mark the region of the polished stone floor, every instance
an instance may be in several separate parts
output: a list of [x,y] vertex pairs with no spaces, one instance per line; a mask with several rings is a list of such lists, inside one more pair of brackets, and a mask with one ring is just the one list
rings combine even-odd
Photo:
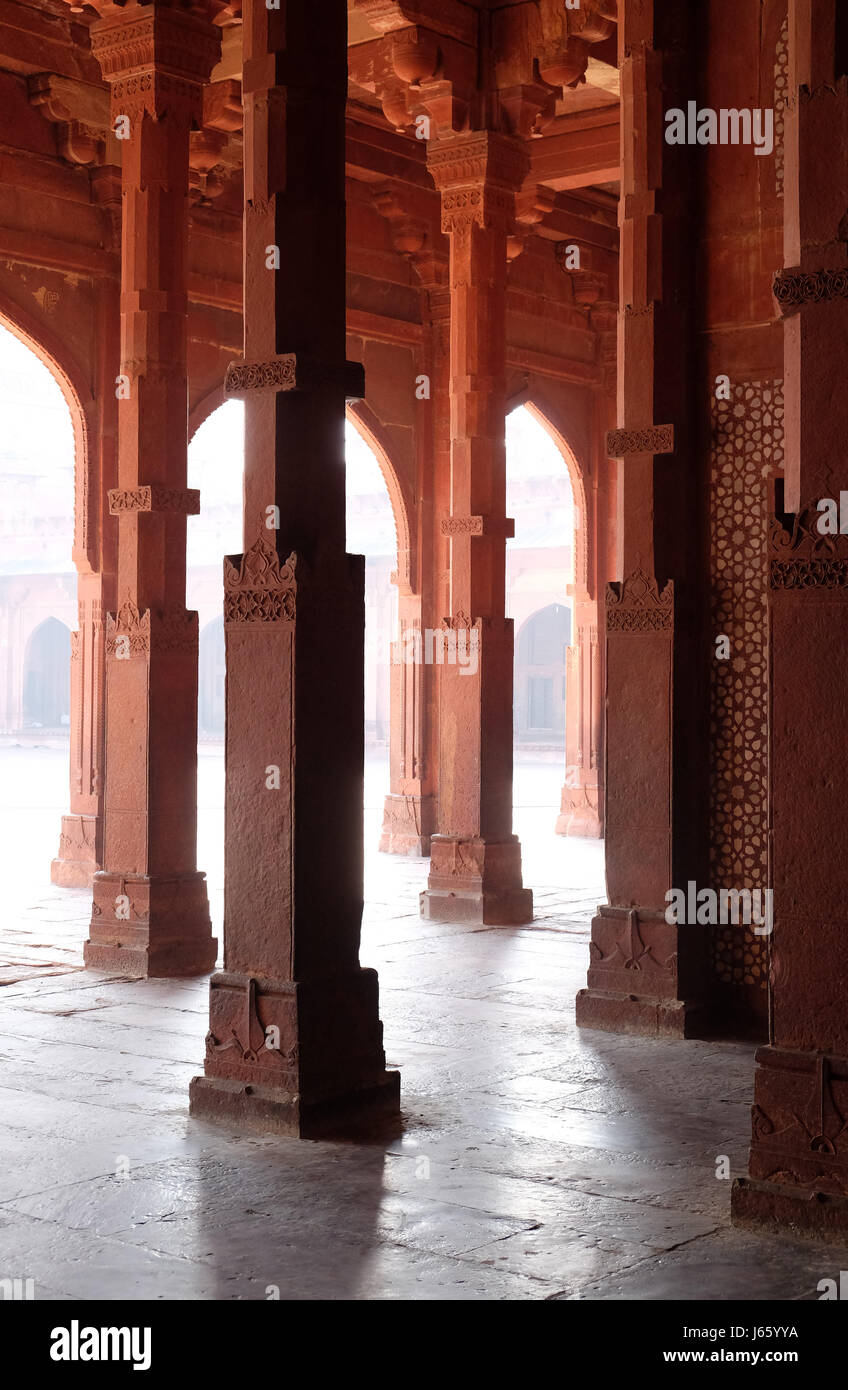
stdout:
[[[550,800],[557,773],[544,765],[519,767],[516,824],[524,844],[525,879],[537,892],[533,926],[506,931],[423,923],[416,907],[427,863],[369,854],[362,960],[379,968],[387,1056],[402,1072],[404,1132],[393,1141],[356,1146],[241,1136],[188,1118],[188,1079],[201,1068],[207,1004],[206,982],[128,982],[80,970],[88,895],[52,889],[45,881],[62,802],[62,751],[1,749],[0,774],[8,794],[0,822],[8,852],[6,910],[0,940],[0,1278],[34,1278],[39,1298],[482,1300],[606,1299],[815,1300],[818,1282],[848,1267],[848,1250],[732,1230],[728,1218],[730,1182],[715,1175],[725,1154],[733,1176],[744,1172],[753,1069],[751,1045],[637,1040],[575,1029],[572,997],[585,979],[589,915],[603,895],[601,845],[555,838]],[[207,793],[200,838],[214,866],[220,825],[219,768],[214,750],[201,758],[201,785]],[[384,770],[369,768],[367,843],[374,844]],[[221,881],[213,872],[209,885],[217,911]]]

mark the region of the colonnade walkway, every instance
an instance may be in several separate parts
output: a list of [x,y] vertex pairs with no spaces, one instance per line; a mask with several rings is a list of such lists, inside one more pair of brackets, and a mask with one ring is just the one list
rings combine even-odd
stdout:
[[[660,1041],[576,1030],[573,997],[585,981],[590,912],[602,897],[602,844],[554,837],[549,811],[529,804],[515,814],[538,916],[531,927],[505,929],[424,922],[418,917],[417,894],[426,882],[426,862],[368,853],[362,961],[379,969],[387,1061],[402,1070],[403,1132],[362,1143],[316,1143],[234,1133],[188,1118],[188,1082],[201,1068],[208,1013],[207,980],[130,982],[81,970],[89,894],[32,886],[34,857],[59,824],[49,806],[49,760],[32,753],[18,761],[41,769],[41,797],[6,825],[18,857],[0,941],[0,1275],[33,1278],[40,1298],[297,1299],[816,1299],[818,1282],[848,1267],[848,1249],[730,1229],[730,1178],[744,1174],[749,1133],[754,1044]],[[531,804],[545,776],[524,770],[517,782]],[[379,809],[379,797],[369,796],[368,827]]]

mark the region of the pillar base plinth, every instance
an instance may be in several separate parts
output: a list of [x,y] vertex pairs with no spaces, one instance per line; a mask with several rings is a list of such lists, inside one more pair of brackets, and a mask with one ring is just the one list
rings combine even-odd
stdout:
[[490,925],[519,925],[533,921],[533,892],[522,885],[520,843],[515,835],[501,841],[434,835],[431,841],[431,867],[427,888],[420,896],[421,915],[426,919],[450,922],[471,922]]
[[631,1034],[685,1038],[703,1035],[709,1016],[708,1002],[703,995],[709,946],[709,927],[666,922],[664,910],[616,907],[604,904],[593,919],[587,987],[576,998],[576,1022],[581,1027]]
[[598,787],[576,789],[564,788],[562,792],[561,807],[555,826],[555,833],[564,836],[599,839],[603,838],[603,828],[598,808]]
[[667,1000],[604,992],[586,988],[577,993],[575,1006],[577,1027],[643,1036],[672,1037],[682,1039],[701,1036],[705,1022],[704,1008],[677,999]]
[[71,888],[91,888],[95,874],[100,868],[98,857],[101,832],[101,826],[97,816],[68,814],[62,816],[59,852],[57,857],[51,862],[51,884]]
[[379,1083],[311,1104],[298,1094],[287,1093],[271,1086],[253,1085],[203,1076],[194,1077],[190,1083],[190,1113],[197,1118],[242,1129],[285,1137],[309,1139],[327,1138],[356,1132],[373,1125],[400,1120],[400,1072],[387,1071]]
[[731,1194],[731,1216],[734,1226],[771,1231],[775,1234],[803,1236],[844,1245],[848,1237],[848,1198],[839,1194],[802,1190],[787,1184],[742,1178],[734,1181]]
[[193,1078],[190,1088],[190,1113],[233,1126],[309,1139],[400,1116],[399,1072],[386,1070],[378,1005],[377,972],[359,968],[327,979],[311,981],[276,980],[223,970],[210,979],[210,1027],[206,1040],[205,1075]]
[[209,973],[214,968],[217,957],[217,942],[212,933],[204,873],[197,873],[173,878],[124,875],[100,871],[94,877],[92,914],[89,939],[84,946],[85,967],[134,978],[186,977]]
[[531,889],[485,892],[444,891],[429,889],[420,894],[420,909],[422,917],[428,920],[462,923],[467,922],[490,925],[521,925],[533,921],[533,895]]
[[432,798],[415,795],[390,794],[385,797],[383,819],[379,847],[380,852],[394,854],[425,857],[430,854],[431,838],[435,825],[435,811]]
[[745,1225],[759,1225],[785,1231],[789,1230],[845,1240],[848,1223],[848,1058],[765,1045],[757,1050],[748,1177],[734,1184],[732,1212],[735,1223]]

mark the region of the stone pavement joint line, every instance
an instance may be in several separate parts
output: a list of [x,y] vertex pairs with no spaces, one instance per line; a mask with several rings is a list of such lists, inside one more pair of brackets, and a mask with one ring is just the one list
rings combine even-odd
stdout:
[[600,899],[601,845],[550,838],[545,879],[541,857],[529,875],[546,916],[527,928],[485,928],[419,920],[414,907],[426,879],[426,860],[369,855],[362,960],[379,968],[387,1060],[401,1071],[404,1128],[400,1138],[362,1145],[306,1142],[244,1135],[188,1118],[188,1084],[203,1059],[207,979],[130,981],[80,969],[89,899],[86,893],[50,889],[6,923],[0,958],[0,1273],[34,1278],[39,1299],[264,1299],[277,1288],[282,1299],[458,1300],[591,1299],[810,1299],[829,1268],[846,1267],[847,1251],[730,1228],[730,1182],[716,1179],[717,1155],[727,1154],[734,1176],[746,1170],[753,1046],[745,1044],[638,1039],[576,1029],[573,998],[583,982],[591,906]]

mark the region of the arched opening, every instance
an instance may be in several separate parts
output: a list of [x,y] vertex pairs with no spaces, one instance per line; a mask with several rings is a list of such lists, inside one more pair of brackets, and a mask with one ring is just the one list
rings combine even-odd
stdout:
[[242,496],[244,466],[244,406],[239,400],[227,400],[205,417],[188,443],[188,487],[200,489],[200,515],[189,517],[187,529],[186,576],[187,607],[198,612],[199,635],[198,686],[198,865],[206,874],[213,926],[220,935],[223,913],[223,861],[225,790],[224,745],[225,729],[225,658],[223,612],[223,556],[241,552],[243,531]]
[[13,896],[17,887],[29,897],[49,884],[51,859],[55,852],[60,819],[68,804],[71,715],[71,632],[77,628],[77,573],[73,562],[76,442],[74,421],[59,377],[22,338],[0,321],[0,414],[4,421],[0,449],[0,814],[0,829],[9,858],[21,871],[11,876],[7,889]]
[[575,509],[569,473],[562,454],[534,414],[522,405],[507,415],[506,428],[507,515],[515,520],[515,535],[507,540],[506,613],[514,621],[514,804],[517,809],[548,806],[554,817],[563,778],[564,756],[566,653],[573,626],[574,552]]
[[[585,792],[585,781],[597,780],[598,737],[593,708],[600,700],[591,634],[598,627],[588,587],[590,538],[583,479],[576,460],[564,438],[538,405],[528,402],[511,410],[506,423],[507,515],[515,520],[515,535],[507,540],[506,613],[514,622],[514,823],[522,842],[526,881],[540,885],[593,880],[602,893],[601,847],[587,848],[584,837],[598,839],[591,827],[591,814],[596,814],[597,790]],[[578,839],[582,848],[569,846],[567,835]],[[582,807],[594,797],[595,811]]]
[[397,635],[398,607],[397,587],[391,580],[398,567],[398,542],[395,515],[380,459],[356,417],[348,416],[345,427],[346,490],[346,542],[348,552],[365,555],[365,737],[366,755],[365,778],[365,829],[367,849],[372,849],[378,837],[384,799],[389,787],[389,742],[391,726],[391,647]]
[[514,708],[514,735],[516,747],[540,741],[560,747],[564,741],[566,711],[565,654],[571,639],[571,611],[565,604],[554,603],[538,611],[526,620],[518,635],[515,662]]
[[27,642],[23,670],[23,729],[47,729],[54,731],[67,729],[70,725],[71,694],[70,681],[71,634],[69,628],[56,618],[48,617],[36,628]]
[[[201,509],[198,516],[189,518],[187,548],[187,606],[199,613],[198,722],[198,864],[206,871],[214,924],[219,931],[223,915],[225,648],[222,608],[222,557],[242,550],[242,495],[244,464],[244,406],[239,400],[226,401],[204,416],[188,445],[188,487],[200,489]],[[367,850],[373,850],[378,840],[384,798],[389,786],[389,733],[391,725],[390,650],[397,630],[397,589],[391,578],[399,565],[397,513],[387,485],[385,459],[374,448],[361,421],[348,419],[345,428],[347,550],[365,556],[365,745],[365,833]]]
[[219,616],[210,622],[200,631],[199,640],[198,697],[198,726],[199,740],[223,741],[225,730],[225,645],[223,617]]

